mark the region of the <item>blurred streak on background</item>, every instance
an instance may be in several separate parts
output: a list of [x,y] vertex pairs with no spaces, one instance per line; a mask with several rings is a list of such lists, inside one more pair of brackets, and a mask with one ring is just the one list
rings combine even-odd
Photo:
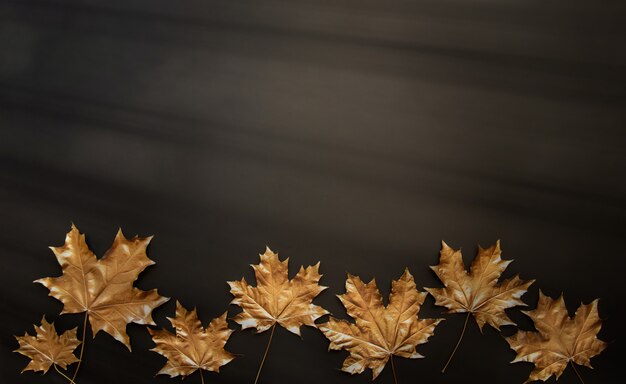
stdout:
[[[53,321],[61,306],[30,281],[59,272],[47,245],[60,245],[71,221],[86,233],[93,249],[102,256],[120,225],[128,235],[156,235],[149,254],[157,263],[138,282],[142,288],[156,287],[190,307],[196,304],[205,322],[223,312],[229,297],[225,281],[251,275],[250,267],[266,244],[291,259],[292,269],[321,260],[324,284],[332,287],[318,301],[339,317],[346,316],[333,294],[342,292],[346,270],[369,280],[375,274],[383,293],[408,265],[420,286],[439,285],[427,266],[435,264],[441,238],[464,251],[466,262],[474,256],[476,243],[486,246],[501,238],[505,257],[515,259],[508,272],[539,280],[524,298],[534,306],[539,286],[552,297],[564,290],[570,310],[599,296],[605,324],[600,337],[610,342],[621,336],[619,313],[626,304],[620,290],[624,267],[626,131],[626,1],[457,0],[403,1],[336,0],[217,1],[128,0],[116,2],[95,0],[0,1],[0,250],[4,286],[1,295],[1,377],[25,383],[52,382],[33,374],[18,375],[27,359],[9,352],[17,347],[12,335],[23,333],[46,312]],[[515,355],[495,331],[471,329],[445,377],[438,373],[457,337],[464,319],[449,315],[429,344],[417,349],[428,358],[419,361],[397,360],[401,382],[466,383],[469,376],[491,383],[523,382],[532,366],[509,363]],[[354,378],[338,371],[345,353],[326,353],[327,342],[314,329],[307,329],[302,340],[279,331],[263,374],[265,382],[371,382],[369,373]],[[89,342],[79,383],[174,381],[152,377],[164,361],[149,350],[149,336],[140,326],[130,326],[135,351],[132,355],[106,335]],[[234,335],[228,349],[245,355],[210,377],[210,382],[251,382],[267,338],[243,331]],[[596,370],[581,369],[588,383],[617,383],[619,343],[614,343],[592,362]],[[162,327],[173,313],[173,301],[154,314]],[[510,314],[526,330],[533,326],[518,310]],[[66,316],[56,319],[60,327],[74,327],[77,318]],[[430,299],[420,315],[440,316]],[[377,382],[391,382],[391,372],[387,367]],[[575,382],[574,372],[567,370],[560,381]]]

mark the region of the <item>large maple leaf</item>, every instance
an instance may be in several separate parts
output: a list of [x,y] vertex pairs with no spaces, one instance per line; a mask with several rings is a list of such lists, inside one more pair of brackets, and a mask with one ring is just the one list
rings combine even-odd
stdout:
[[525,305],[521,297],[535,280],[523,281],[517,275],[498,283],[501,274],[513,260],[502,260],[499,240],[495,245],[485,249],[479,246],[478,254],[472,263],[468,274],[463,263],[461,251],[452,249],[443,241],[440,256],[440,264],[431,267],[446,288],[425,288],[436,300],[436,305],[447,307],[449,313],[472,313],[481,331],[484,325],[488,324],[499,330],[502,325],[515,325],[505,313],[505,309],[521,305]]
[[234,355],[224,349],[225,345],[233,330],[229,329],[226,318],[227,312],[217,318],[213,319],[207,327],[203,329],[195,308],[189,312],[177,301],[175,318],[168,318],[175,329],[175,335],[165,330],[149,330],[156,345],[152,350],[166,357],[168,361],[158,374],[167,374],[171,377],[180,376],[187,376],[197,370],[205,370],[219,372],[219,368],[234,359]]
[[156,289],[144,291],[132,286],[140,273],[148,266],[155,263],[146,256],[146,249],[152,237],[142,238],[136,236],[128,241],[119,230],[111,247],[101,259],[97,259],[86,243],[84,234],[81,234],[73,224],[66,237],[64,246],[58,247],[51,247],[64,273],[59,277],[47,277],[34,281],[42,284],[50,290],[50,295],[61,301],[64,305],[62,313],[80,313],[85,312],[91,325],[94,337],[100,331],[105,331],[124,344],[130,350],[130,341],[126,331],[126,324],[133,323],[154,325],[151,315],[152,310],[170,299],[158,294]]
[[244,310],[235,316],[233,320],[241,325],[242,329],[251,328],[256,328],[258,332],[263,332],[278,323],[291,332],[300,335],[300,325],[315,326],[314,321],[318,318],[328,313],[325,309],[312,303],[314,298],[327,288],[318,284],[321,277],[319,273],[319,261],[316,265],[305,268],[301,267],[294,279],[288,280],[288,259],[280,261],[277,254],[271,251],[268,246],[264,254],[260,255],[261,262],[257,265],[251,265],[254,270],[257,283],[257,287],[250,286],[243,278],[239,281],[229,281],[230,291],[234,297],[231,303],[239,306]]
[[517,355],[513,362],[533,362],[535,366],[526,383],[537,380],[545,381],[553,375],[558,379],[569,363],[578,374],[573,363],[591,368],[590,359],[604,350],[607,344],[596,337],[601,328],[601,322],[598,312],[598,299],[586,305],[581,304],[577,310],[573,318],[570,318],[562,294],[558,300],[545,295],[540,291],[536,310],[524,311],[533,321],[538,332],[519,331],[506,339],[512,349],[516,351]]
[[372,370],[374,380],[378,376],[393,355],[406,358],[419,358],[424,357],[416,352],[416,346],[425,343],[434,332],[435,327],[443,319],[418,319],[417,315],[427,294],[417,290],[413,277],[407,269],[399,279],[393,281],[388,306],[384,306],[382,297],[373,278],[367,285],[359,277],[348,274],[346,282],[346,293],[338,296],[350,316],[355,319],[355,323],[330,318],[329,322],[319,325],[319,328],[330,341],[329,349],[346,349],[350,354],[343,363],[342,370],[352,374],[361,373],[368,368]]
[[32,336],[26,333],[24,336],[15,336],[20,346],[15,351],[32,359],[22,372],[30,370],[35,371],[41,371],[45,374],[53,364],[66,370],[67,366],[79,361],[73,352],[81,343],[76,336],[77,332],[77,328],[72,329],[65,332],[59,336],[57,333],[53,323],[48,323],[44,316],[41,321],[41,326],[35,326],[36,335]]

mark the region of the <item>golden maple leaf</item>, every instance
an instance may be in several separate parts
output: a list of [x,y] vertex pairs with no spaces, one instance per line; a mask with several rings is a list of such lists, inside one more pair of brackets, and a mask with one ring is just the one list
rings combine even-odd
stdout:
[[81,343],[76,336],[77,332],[77,328],[72,329],[65,332],[59,336],[57,333],[53,323],[48,323],[44,316],[41,321],[41,325],[35,327],[36,336],[32,336],[27,333],[22,336],[15,336],[19,344],[19,348],[14,351],[26,356],[32,360],[29,363],[22,371],[23,372],[30,370],[35,371],[43,371],[45,374],[53,364],[59,366],[64,369],[69,365],[79,361],[73,352]]
[[224,349],[226,343],[233,331],[228,328],[226,312],[218,318],[213,319],[207,327],[203,329],[195,308],[189,312],[177,301],[175,318],[168,318],[175,329],[175,335],[166,330],[149,330],[156,345],[152,350],[166,357],[168,361],[165,365],[157,374],[167,374],[171,377],[180,376],[187,376],[197,370],[205,370],[219,372],[219,368],[234,359],[234,355]]
[[257,287],[250,286],[243,278],[239,281],[229,281],[230,291],[234,297],[231,303],[240,306],[243,311],[235,316],[233,320],[240,324],[243,329],[255,327],[258,332],[263,332],[278,323],[291,332],[300,335],[300,325],[315,326],[314,321],[328,312],[321,307],[313,304],[312,300],[327,287],[321,286],[318,283],[322,275],[319,274],[319,261],[316,265],[305,268],[301,267],[299,271],[293,279],[289,280],[288,275],[288,258],[281,262],[276,254],[267,247],[265,253],[260,255],[261,262],[257,265],[251,265],[254,270],[257,283]]
[[416,352],[416,346],[425,343],[434,332],[434,328],[443,319],[418,319],[417,315],[427,294],[417,290],[413,277],[406,268],[400,279],[393,281],[388,306],[384,306],[382,297],[376,285],[375,278],[366,284],[358,277],[348,274],[346,282],[346,293],[338,296],[350,316],[355,319],[355,324],[330,317],[329,322],[319,325],[319,328],[330,341],[329,348],[335,350],[346,349],[350,354],[343,363],[342,370],[352,374],[361,373],[368,368],[372,370],[374,380],[378,376],[393,355],[408,358],[419,358],[424,357]]
[[485,249],[479,246],[478,254],[472,263],[468,274],[463,263],[461,251],[452,249],[443,241],[440,253],[440,264],[431,267],[446,288],[425,288],[436,300],[435,304],[449,309],[447,313],[472,313],[481,331],[486,323],[499,330],[502,325],[515,325],[505,313],[505,309],[520,305],[526,305],[520,298],[535,280],[523,281],[517,275],[511,278],[498,283],[500,276],[512,260],[501,260],[500,242],[498,240],[495,245]]
[[86,312],[91,325],[94,337],[100,331],[105,331],[131,349],[126,327],[130,322],[154,325],[151,315],[152,310],[170,299],[159,295],[156,289],[144,291],[132,286],[139,274],[148,266],[155,263],[146,256],[146,249],[152,237],[142,238],[136,236],[129,241],[119,230],[111,247],[101,259],[97,259],[86,244],[85,237],[73,224],[66,237],[64,246],[58,247],[51,247],[64,273],[59,277],[49,277],[36,280],[50,290],[49,294],[64,303],[62,313],[79,313]]
[[596,337],[601,328],[601,323],[597,307],[598,303],[597,299],[586,305],[581,303],[573,318],[570,318],[562,294],[558,300],[545,295],[540,291],[536,310],[524,311],[533,321],[538,332],[519,331],[506,339],[512,349],[516,351],[517,355],[513,362],[525,361],[534,363],[535,367],[526,383],[537,380],[545,381],[553,375],[558,379],[569,363],[578,374],[573,363],[591,368],[590,359],[604,350],[607,344]]

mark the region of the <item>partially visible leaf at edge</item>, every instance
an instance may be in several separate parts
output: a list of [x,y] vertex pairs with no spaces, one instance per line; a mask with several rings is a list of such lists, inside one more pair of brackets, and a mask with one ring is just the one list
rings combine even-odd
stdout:
[[512,349],[516,351],[517,355],[513,362],[525,361],[535,363],[535,368],[531,373],[526,383],[537,380],[547,381],[553,374],[558,379],[566,368],[568,363],[582,365],[592,368],[590,359],[604,350],[608,344],[596,337],[601,328],[602,323],[598,311],[598,299],[586,305],[581,303],[573,318],[570,318],[562,295],[556,300],[545,295],[540,291],[538,304],[536,309],[523,312],[533,320],[537,332],[520,331],[506,339]]
[[343,363],[342,370],[354,374],[361,373],[368,368],[372,370],[373,380],[377,377],[393,355],[413,359],[424,357],[416,352],[416,346],[427,342],[429,337],[433,335],[435,327],[443,319],[418,319],[418,313],[427,293],[417,291],[413,277],[407,268],[399,279],[393,281],[388,306],[384,306],[383,301],[374,279],[366,284],[358,277],[349,274],[346,281],[346,293],[338,296],[349,314],[354,319],[355,323],[330,318],[329,322],[319,325],[319,328],[330,341],[329,348],[335,350],[346,349],[350,354]]
[[220,317],[213,319],[207,327],[203,329],[195,308],[189,312],[177,301],[175,318],[168,318],[175,329],[175,335],[166,330],[149,330],[156,345],[152,350],[166,357],[168,361],[158,374],[166,374],[172,377],[179,376],[187,376],[199,369],[218,372],[221,367],[234,359],[234,355],[224,349],[225,345],[233,330],[229,329],[226,318],[227,313],[223,313]]

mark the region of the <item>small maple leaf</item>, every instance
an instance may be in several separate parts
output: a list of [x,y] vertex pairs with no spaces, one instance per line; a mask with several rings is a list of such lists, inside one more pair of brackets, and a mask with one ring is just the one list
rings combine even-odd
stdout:
[[516,351],[517,355],[513,362],[531,362],[535,364],[535,368],[531,373],[526,383],[537,380],[545,381],[553,375],[558,379],[566,368],[569,362],[575,370],[574,363],[592,368],[589,360],[600,353],[606,348],[607,344],[596,337],[601,328],[601,323],[597,307],[598,303],[597,299],[586,305],[581,303],[573,318],[570,318],[562,294],[558,300],[545,295],[540,291],[536,310],[522,311],[532,319],[538,332],[519,331],[506,339],[512,349]]
[[36,336],[32,336],[27,333],[22,336],[15,336],[19,344],[19,348],[14,351],[26,356],[32,360],[29,363],[22,371],[23,372],[30,370],[35,371],[41,371],[45,374],[53,364],[65,369],[70,365],[80,360],[72,352],[81,344],[77,337],[77,328],[72,329],[65,332],[59,336],[57,333],[53,323],[48,323],[44,316],[41,321],[41,325],[35,327]]
[[177,301],[175,318],[168,318],[175,329],[175,335],[166,330],[149,330],[156,347],[151,350],[166,357],[168,361],[165,365],[157,374],[167,374],[171,377],[180,376],[187,376],[199,369],[203,370],[219,372],[219,368],[234,359],[234,355],[223,349],[233,330],[229,329],[226,318],[227,312],[217,318],[213,319],[207,327],[203,329],[195,308],[189,312]]
[[144,291],[132,286],[140,273],[148,266],[155,263],[146,256],[146,249],[152,237],[142,238],[136,236],[129,241],[119,230],[111,247],[99,261],[86,244],[85,237],[73,224],[62,247],[51,247],[64,273],[59,277],[49,277],[36,280],[50,290],[49,294],[64,303],[62,313],[79,313],[86,312],[92,328],[94,336],[100,331],[105,331],[124,344],[130,350],[130,341],[126,331],[127,324],[132,323],[154,325],[151,315],[152,310],[170,299],[159,295],[156,289]]
[[471,265],[469,274],[466,270],[462,258],[461,251],[452,249],[443,241],[440,256],[440,264],[431,267],[445,286],[445,288],[425,288],[436,300],[435,304],[449,309],[447,313],[472,313],[481,331],[486,323],[499,330],[502,325],[515,325],[505,313],[505,309],[520,305],[526,305],[520,298],[535,280],[523,281],[517,275],[511,278],[498,283],[500,276],[512,260],[501,260],[500,241],[494,245],[485,249],[479,246],[478,254]]
[[256,328],[259,333],[268,329],[277,323],[293,333],[300,335],[300,325],[315,326],[314,321],[328,312],[321,307],[313,304],[312,300],[327,287],[317,284],[322,276],[319,272],[319,261],[316,265],[305,268],[301,267],[299,271],[293,279],[289,280],[288,275],[288,259],[280,261],[277,254],[273,252],[267,247],[265,253],[260,255],[261,262],[257,265],[251,265],[254,270],[257,283],[257,287],[250,286],[243,278],[239,281],[229,281],[230,291],[234,297],[231,303],[239,306],[244,310],[232,319],[241,325],[242,329],[251,328]]
[[384,306],[382,297],[376,285],[375,278],[366,284],[358,277],[348,274],[346,282],[346,293],[338,296],[350,316],[355,319],[355,323],[335,319],[331,317],[327,323],[320,324],[319,328],[330,341],[329,348],[335,350],[346,349],[350,354],[343,363],[342,370],[354,374],[361,373],[368,368],[372,370],[374,380],[379,375],[392,355],[413,359],[424,357],[416,352],[416,346],[427,342],[428,338],[433,335],[435,327],[443,319],[418,319],[417,315],[427,294],[417,290],[413,277],[406,268],[400,279],[393,281],[388,306]]

